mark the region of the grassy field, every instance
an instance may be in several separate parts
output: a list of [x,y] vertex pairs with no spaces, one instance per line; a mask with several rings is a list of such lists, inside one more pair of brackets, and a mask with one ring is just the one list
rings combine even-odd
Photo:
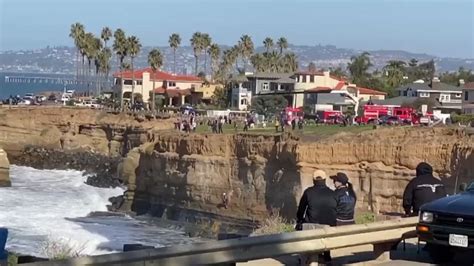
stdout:
[[[302,134],[306,136],[313,136],[324,137],[333,135],[340,132],[357,133],[373,129],[373,126],[349,126],[345,127],[337,125],[317,125],[312,124],[304,126],[303,130],[295,129],[294,132],[298,134]],[[254,134],[276,134],[275,128],[273,124],[267,125],[267,128],[258,128],[250,129],[246,132],[243,131],[243,126],[238,126],[237,129],[232,125],[225,124],[223,130],[225,134],[243,133]],[[206,125],[199,125],[196,130],[196,133],[212,133],[212,130]],[[290,126],[286,130],[292,131],[291,130]],[[281,127],[280,130],[278,133],[281,133]]]

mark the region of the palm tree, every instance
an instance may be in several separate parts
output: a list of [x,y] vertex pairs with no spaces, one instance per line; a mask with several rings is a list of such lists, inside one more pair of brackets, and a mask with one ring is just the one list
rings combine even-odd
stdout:
[[104,47],[107,47],[107,42],[112,36],[112,32],[110,28],[108,27],[104,27],[101,32],[101,38],[104,42]]
[[199,56],[202,50],[203,46],[202,33],[200,32],[195,32],[190,40],[192,46],[195,59],[195,75],[199,74],[198,73],[198,62]]
[[154,92],[155,88],[155,84],[156,70],[157,70],[162,67],[163,63],[163,57],[159,49],[154,49],[149,53],[148,58],[148,63],[151,67],[153,71],[153,76],[152,81],[153,79],[152,98],[152,111],[156,110],[155,109],[155,94]]
[[[99,72],[103,74],[107,78],[110,71],[110,60],[112,56],[112,52],[109,47],[105,47],[105,48],[101,50],[98,56],[99,66]],[[99,88],[103,88],[105,86],[106,82],[103,83],[105,84],[101,84]]]
[[127,43],[130,59],[131,57],[132,86],[132,96],[131,103],[133,107],[134,102],[135,94],[134,96],[135,89],[135,85],[134,66],[134,59],[139,53],[141,48],[141,44],[139,40],[136,36],[131,36],[127,39]]
[[170,46],[173,50],[174,64],[173,68],[173,72],[176,73],[176,51],[179,46],[180,46],[181,42],[181,38],[179,34],[175,33],[174,33],[169,37],[169,41],[168,41]]
[[207,56],[208,50],[211,45],[212,41],[211,37],[207,33],[203,33],[202,36],[202,50],[204,50],[204,61],[205,59],[204,66],[204,73],[207,74]]
[[241,72],[240,71],[238,64],[238,59],[240,52],[240,48],[236,45],[234,45],[230,50],[228,56],[230,60],[228,61],[235,63],[235,68],[237,72]]
[[250,58],[250,60],[252,65],[257,72],[266,72],[265,64],[265,60],[266,60],[265,56],[259,53],[255,54]]
[[283,62],[281,63],[282,71],[283,72],[287,73],[291,73],[297,71],[298,67],[298,64],[296,55],[293,53],[286,53],[282,59]]
[[220,49],[218,45],[216,44],[212,44],[208,50],[208,53],[211,59],[211,69],[213,76],[213,80],[217,69],[216,69],[220,54]]
[[240,53],[242,57],[244,63],[243,70],[245,73],[246,65],[248,64],[248,60],[249,60],[254,51],[254,45],[252,40],[250,36],[248,35],[243,35],[240,40],[239,43],[239,47]]
[[267,37],[263,42],[264,46],[266,50],[266,53],[269,53],[270,49],[272,49],[274,44],[273,41],[273,39],[269,37]]
[[280,37],[282,38],[279,38],[277,42],[277,46],[278,46],[280,50],[280,54],[282,54],[284,49],[287,49],[288,47],[288,42],[286,38],[284,37]]
[[79,76],[79,61],[81,41],[84,35],[84,26],[81,24],[77,22],[77,23],[71,25],[70,33],[69,35],[74,41],[74,42],[76,49],[76,60],[77,58],[76,65],[76,81],[78,80]]
[[[112,32],[110,28],[108,27],[104,27],[102,30],[101,34],[101,38],[104,42],[104,47],[107,48],[107,43],[110,39],[112,36]],[[108,71],[107,73],[103,73],[105,74],[105,78],[106,82],[110,79],[108,77],[109,73]]]
[[120,108],[123,109],[123,70],[124,60],[126,57],[128,53],[127,40],[126,36],[123,30],[121,29],[117,29],[114,34],[114,39],[113,49],[115,52],[117,56],[119,65],[120,77]]
[[91,33],[86,33],[84,39],[84,49],[85,57],[86,55],[88,61],[87,82],[87,88],[89,95],[91,94],[90,85],[91,69],[92,71],[91,64],[95,58],[95,56],[96,50],[95,52],[96,43],[95,45],[96,40],[95,36]]
[[367,80],[370,78],[370,74],[367,72],[372,65],[371,61],[370,60],[370,54],[367,52],[363,52],[361,55],[357,56],[352,56],[351,58],[351,62],[349,63],[347,68],[350,73],[351,74],[353,83],[358,84],[362,84]]
[[406,63],[403,61],[396,60],[392,60],[388,62],[388,63],[383,69],[387,82],[388,85],[393,88],[398,86],[402,83],[404,75],[405,75],[405,67]]

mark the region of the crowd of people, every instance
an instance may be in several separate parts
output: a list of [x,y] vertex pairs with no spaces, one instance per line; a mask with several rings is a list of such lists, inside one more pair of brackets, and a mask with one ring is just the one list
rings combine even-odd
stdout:
[[[296,215],[297,219],[296,230],[302,230],[304,223],[318,224],[332,226],[341,226],[355,224],[354,215],[357,197],[352,185],[347,175],[341,172],[329,177],[334,184],[335,190],[333,190],[326,185],[327,174],[321,170],[316,170],[313,174],[313,186],[306,189],[301,198]],[[407,217],[412,216],[417,216],[420,208],[422,205],[443,197],[447,196],[445,187],[441,181],[433,176],[433,169],[428,163],[422,162],[416,167],[416,177],[409,182],[406,187],[403,196],[403,208]],[[322,254],[320,259],[327,262],[332,260],[329,251]]]

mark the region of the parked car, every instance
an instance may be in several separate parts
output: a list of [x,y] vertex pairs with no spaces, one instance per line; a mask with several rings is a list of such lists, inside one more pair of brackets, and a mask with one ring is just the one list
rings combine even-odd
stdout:
[[379,124],[384,125],[399,125],[400,123],[399,118],[396,116],[383,116],[379,118]]
[[465,185],[460,188],[462,192],[458,194],[440,199],[424,205],[420,208],[419,222],[417,226],[417,231],[419,240],[427,243],[427,250],[432,258],[438,261],[449,259],[459,252],[474,251],[474,182],[464,190]]

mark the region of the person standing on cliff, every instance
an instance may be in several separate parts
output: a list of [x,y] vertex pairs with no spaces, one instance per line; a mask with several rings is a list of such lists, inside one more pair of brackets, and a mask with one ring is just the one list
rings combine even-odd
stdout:
[[[306,189],[304,192],[299,204],[297,212],[297,223],[295,228],[298,232],[303,229],[303,223],[310,223],[333,226],[336,226],[336,210],[337,204],[335,192],[325,185],[327,176],[325,172],[321,170],[316,170],[313,174],[313,186]],[[331,261],[330,251],[323,253],[323,259],[326,261]]]
[[432,166],[427,163],[423,162],[417,165],[416,172],[416,177],[409,182],[406,187],[403,196],[403,206],[406,216],[417,216],[420,208],[423,204],[428,203],[437,199],[447,196],[446,190],[444,184],[438,179],[433,176],[433,170]]
[[349,180],[346,174],[340,172],[335,175],[330,177],[334,182],[337,205],[336,212],[336,222],[337,226],[348,225],[355,224],[354,215],[356,202],[357,198],[354,190],[352,185]]

